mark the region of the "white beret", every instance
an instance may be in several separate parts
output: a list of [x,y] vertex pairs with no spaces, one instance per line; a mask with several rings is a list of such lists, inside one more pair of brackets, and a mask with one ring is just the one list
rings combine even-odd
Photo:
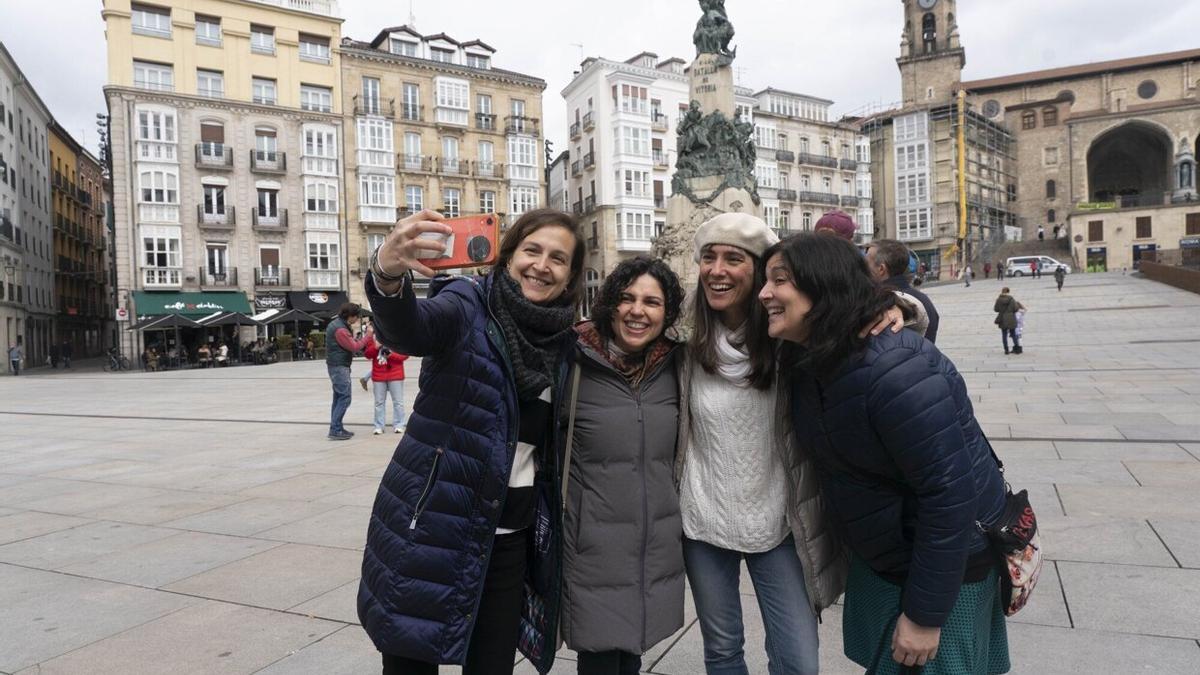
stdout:
[[732,212],[719,215],[703,223],[697,230],[694,241],[695,247],[695,259],[698,263],[704,248],[713,245],[726,245],[738,247],[760,258],[770,247],[779,242],[779,237],[768,227],[764,221],[750,214]]

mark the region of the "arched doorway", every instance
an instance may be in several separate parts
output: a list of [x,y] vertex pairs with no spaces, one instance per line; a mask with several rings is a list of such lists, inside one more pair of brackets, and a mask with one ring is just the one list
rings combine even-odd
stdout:
[[1157,126],[1141,122],[1133,121],[1106,132],[1094,140],[1087,154],[1089,195],[1091,201],[1100,202],[1118,201],[1124,206],[1154,205],[1164,203],[1173,187],[1171,171],[1173,162],[1173,145],[1169,136]]

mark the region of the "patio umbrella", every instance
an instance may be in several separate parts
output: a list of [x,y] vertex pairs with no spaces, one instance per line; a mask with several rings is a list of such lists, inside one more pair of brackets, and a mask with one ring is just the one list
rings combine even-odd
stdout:
[[[200,320],[200,324],[204,326],[262,326],[264,323],[244,314],[237,312],[222,312],[204,318]],[[241,363],[242,359],[242,346],[239,335],[236,340],[237,346],[238,362]]]
[[310,322],[319,324],[321,319],[313,315],[298,309],[290,309],[268,318],[264,323],[271,324],[287,322],[292,322],[295,335],[298,341],[299,335],[298,325],[300,321]]
[[204,324],[178,314],[168,314],[143,321],[143,317],[139,317],[139,322],[126,330],[137,330],[144,333],[148,331],[174,331],[176,349],[181,348],[179,328],[201,328]]

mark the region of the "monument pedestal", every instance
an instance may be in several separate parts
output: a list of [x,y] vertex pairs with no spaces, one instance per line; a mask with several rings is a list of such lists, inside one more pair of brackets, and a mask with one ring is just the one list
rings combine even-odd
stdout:
[[[757,214],[757,208],[750,193],[744,189],[727,188],[706,204],[699,205],[682,195],[673,195],[667,202],[667,225],[656,241],[656,251],[679,276],[686,290],[695,284],[698,274],[698,268],[694,258],[694,238],[698,227],[708,220],[723,213],[734,212]],[[692,178],[694,190],[698,194],[706,194],[722,184],[722,177]]]

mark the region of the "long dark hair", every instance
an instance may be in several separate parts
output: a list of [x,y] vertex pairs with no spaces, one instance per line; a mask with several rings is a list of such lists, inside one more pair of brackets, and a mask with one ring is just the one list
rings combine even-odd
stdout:
[[851,243],[839,238],[804,232],[784,240],[767,251],[763,257],[765,262],[778,254],[791,277],[793,285],[807,296],[813,305],[805,318],[807,340],[803,347],[791,342],[784,342],[781,348],[781,366],[787,368],[801,368],[821,377],[829,376],[866,343],[859,333],[895,304],[895,295],[873,281],[863,255]]
[[572,215],[555,209],[544,208],[528,211],[518,218],[516,222],[503,233],[496,260],[492,268],[493,273],[507,273],[507,267],[516,250],[527,237],[543,227],[556,226],[565,228],[571,232],[575,240],[570,269],[571,277],[560,301],[564,304],[568,302],[576,305],[580,302],[583,292],[583,270],[586,254],[586,241],[580,225]]
[[[755,263],[751,291],[747,299],[749,304],[743,343],[734,346],[746,348],[752,368],[746,382],[756,389],[765,390],[773,385],[775,372],[775,346],[767,331],[767,317],[765,309],[755,296],[765,283],[765,271],[761,260],[746,250],[745,254]],[[698,281],[693,305],[694,327],[688,348],[692,357],[710,374],[716,373],[718,362],[716,343],[720,315],[709,306],[702,284]]]
[[593,302],[591,314],[596,330],[607,340],[612,340],[614,336],[612,323],[623,292],[640,277],[648,274],[657,281],[663,291],[665,312],[663,330],[664,334],[675,325],[681,313],[684,295],[678,276],[662,260],[650,258],[646,256],[638,256],[619,263],[606,278],[603,285]]

